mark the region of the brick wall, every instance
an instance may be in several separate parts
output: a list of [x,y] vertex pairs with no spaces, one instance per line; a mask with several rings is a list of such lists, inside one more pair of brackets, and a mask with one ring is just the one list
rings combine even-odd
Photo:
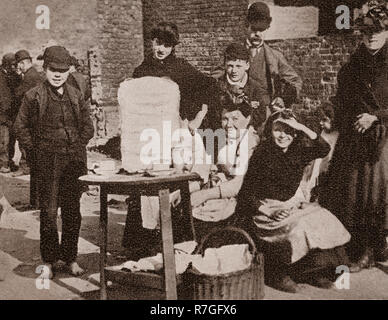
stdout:
[[241,39],[245,33],[245,17],[248,4],[247,0],[178,0],[143,0],[143,7],[144,29],[145,35],[159,22],[165,20],[176,23],[180,33],[181,39],[181,43],[177,48],[177,55],[185,58],[195,66],[201,70],[207,72],[211,70],[214,66],[220,63],[222,51],[228,43]]
[[350,55],[356,48],[359,40],[357,36],[347,35],[332,35],[330,36],[309,38],[305,39],[298,39],[279,41],[269,41],[271,46],[280,50],[302,78],[304,82],[302,96],[307,97],[313,100],[318,100],[322,101],[328,99],[336,93],[337,74],[342,65],[348,60]]
[[131,76],[135,67],[143,61],[143,41],[142,6],[142,0],[98,0],[98,7],[97,5],[99,34],[98,38],[99,50],[93,54],[98,56],[93,59],[99,61],[100,66],[94,69],[101,73],[100,77],[101,87],[101,103],[105,111],[107,126],[107,135],[112,136],[116,134],[118,130],[117,90],[121,81]]

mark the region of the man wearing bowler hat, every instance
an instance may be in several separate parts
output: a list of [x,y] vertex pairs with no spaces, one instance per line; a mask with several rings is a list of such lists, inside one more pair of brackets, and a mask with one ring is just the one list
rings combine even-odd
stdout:
[[41,76],[35,68],[32,63],[32,59],[28,51],[24,50],[21,50],[15,53],[15,60],[17,67],[17,69],[21,72],[23,79],[19,86],[16,90],[16,96],[20,104],[25,93],[32,88],[36,86],[43,80]]
[[268,5],[262,2],[255,2],[249,7],[246,21],[247,31],[246,45],[250,52],[250,69],[249,74],[251,78],[257,81],[261,90],[261,99],[260,104],[267,107],[271,105],[279,104],[288,106],[294,103],[302,87],[302,80],[280,52],[268,46],[265,42],[265,32],[270,26],[272,19]]
[[[295,102],[302,88],[302,80],[280,52],[267,45],[264,40],[265,31],[271,26],[272,19],[268,5],[262,2],[254,2],[248,9],[246,21],[247,33],[244,43],[249,50],[250,54],[250,63],[249,76],[258,88],[260,108],[260,112],[264,114],[264,118],[268,118],[269,114],[275,109],[279,107],[289,106]],[[221,72],[218,68],[212,75],[218,78]]]
[[[46,49],[43,56],[44,62],[43,66],[46,76],[46,80],[26,93],[23,99],[21,107],[15,123],[15,131],[22,147],[36,159],[37,179],[40,213],[40,246],[42,259],[50,271],[50,277],[62,261],[66,263],[67,271],[74,275],[81,275],[83,271],[76,262],[79,233],[81,224],[80,201],[82,189],[78,182],[78,178],[87,172],[86,161],[86,146],[93,135],[94,131],[88,107],[81,92],[68,84],[67,80],[69,76],[71,63],[71,56],[64,47],[53,46]],[[57,226],[57,208],[61,206],[62,232],[61,243],[59,240]]]

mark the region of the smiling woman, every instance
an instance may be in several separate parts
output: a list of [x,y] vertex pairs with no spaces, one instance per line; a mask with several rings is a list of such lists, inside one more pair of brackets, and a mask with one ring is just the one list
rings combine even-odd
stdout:
[[[237,199],[236,214],[251,227],[251,232],[259,240],[259,244],[264,251],[266,264],[266,275],[268,283],[278,289],[289,292],[298,292],[298,285],[293,281],[306,280],[314,285],[327,288],[333,286],[335,267],[348,262],[342,246],[350,240],[350,235],[338,220],[328,211],[313,203],[307,203],[301,184],[304,169],[312,160],[326,156],[330,149],[329,145],[314,132],[296,120],[295,116],[289,111],[280,111],[275,113],[269,118],[264,132],[266,140],[256,149],[250,160],[243,184]],[[309,139],[309,144],[304,143],[303,135]]]

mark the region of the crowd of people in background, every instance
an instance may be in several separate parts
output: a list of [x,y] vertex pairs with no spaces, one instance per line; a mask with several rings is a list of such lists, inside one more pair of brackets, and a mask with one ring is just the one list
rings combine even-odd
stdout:
[[[193,136],[201,129],[225,130],[226,140],[215,148],[218,152],[206,170],[201,169],[202,183],[191,183],[190,188],[195,228],[201,237],[213,228],[234,225],[246,229],[264,253],[267,284],[280,290],[296,293],[299,289],[298,282],[307,282],[322,288],[333,288],[337,266],[346,265],[353,273],[388,259],[387,231],[388,227],[388,145],[387,141],[388,95],[388,9],[385,1],[370,1],[368,10],[355,21],[355,26],[363,35],[360,46],[338,73],[338,93],[334,99],[319,106],[316,119],[323,131],[316,132],[300,119],[293,107],[299,100],[303,81],[280,52],[267,45],[264,36],[272,21],[269,8],[264,2],[253,3],[248,9],[246,21],[246,38],[228,45],[224,52],[224,63],[209,75],[201,73],[185,60],[176,56],[175,48],[179,43],[178,27],[172,22],[160,22],[149,34],[152,52],[133,73],[133,78],[150,77],[166,77],[178,84],[181,96],[179,115]],[[70,69],[77,63],[64,47],[54,46],[46,49],[43,55],[45,79],[33,68],[31,55],[25,50],[3,56],[0,78],[0,133],[9,136],[8,157],[3,160],[1,172],[18,171],[18,166],[13,162],[15,139],[19,142],[31,174],[31,206],[41,210],[41,257],[53,273],[63,261],[72,274],[79,275],[84,271],[76,264],[78,238],[81,222],[79,201],[82,190],[77,183],[77,178],[86,172],[86,146],[93,133],[87,101],[90,97],[90,89],[81,75]],[[159,230],[143,228],[140,212],[142,208],[140,195],[133,195],[128,200],[128,212],[123,241],[127,257],[134,260],[151,254],[154,246],[160,241]],[[56,214],[58,207],[62,208],[63,231],[61,243],[58,238]],[[180,225],[174,238],[184,237],[186,229]],[[180,204],[178,196],[170,205],[178,212]],[[224,147],[233,150],[232,157],[225,158]],[[188,170],[196,172],[195,162]],[[248,148],[242,151],[244,140]]]

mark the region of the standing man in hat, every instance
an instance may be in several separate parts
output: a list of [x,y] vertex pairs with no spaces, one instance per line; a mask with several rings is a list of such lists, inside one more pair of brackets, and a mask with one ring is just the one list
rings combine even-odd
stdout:
[[[246,21],[247,35],[244,41],[245,46],[249,49],[250,55],[250,63],[249,76],[259,89],[259,100],[261,112],[265,114],[267,119],[273,109],[277,108],[288,107],[295,102],[302,88],[302,80],[280,52],[268,46],[265,42],[265,32],[271,25],[272,19],[268,5],[262,2],[255,2],[249,7]],[[217,69],[212,75],[215,77],[220,77],[220,70]]]
[[32,59],[28,51],[24,50],[19,50],[21,51],[16,52],[15,57],[18,70],[21,72],[23,78],[19,86],[16,90],[16,95],[20,107],[21,101],[23,98],[24,94],[32,88],[38,85],[43,80],[41,76],[35,68],[32,63]]
[[[21,51],[16,52],[15,56],[17,68],[22,74],[22,80],[20,84],[16,89],[15,92],[17,108],[17,112],[19,110],[22,100],[26,92],[38,85],[43,80],[41,76],[35,68],[32,63],[32,59],[28,51],[24,50],[19,50]],[[30,208],[37,208],[38,206],[37,200],[36,179],[36,173],[33,156],[29,154],[27,150],[23,150],[26,161],[28,166],[30,170]],[[24,168],[23,173],[27,173]]]
[[15,54],[11,53],[8,53],[3,56],[1,69],[3,76],[5,76],[7,80],[7,85],[10,91],[11,95],[11,103],[10,108],[8,114],[8,128],[9,132],[8,155],[8,164],[2,167],[0,170],[2,173],[14,172],[18,170],[18,166],[13,162],[13,158],[15,154],[15,147],[16,139],[14,133],[13,135],[12,127],[17,115],[18,109],[15,93],[16,88],[20,85],[21,80],[21,76],[16,72],[16,63]]
[[[27,92],[23,100],[15,125],[15,130],[22,147],[36,158],[37,182],[40,211],[40,246],[42,259],[52,273],[60,260],[66,263],[69,272],[74,275],[81,275],[83,271],[76,262],[78,241],[81,223],[80,200],[82,189],[78,182],[79,177],[87,173],[87,164],[86,146],[92,137],[94,131],[89,109],[81,92],[68,84],[67,80],[69,76],[71,63],[71,56],[64,47],[53,46],[46,49],[43,56],[44,63],[43,67],[46,75],[46,81]],[[61,242],[59,242],[57,226],[57,208],[61,206],[62,230]]]
[[11,91],[8,84],[8,73],[10,72],[10,68],[8,63],[10,59],[10,55],[5,55],[2,60],[2,64],[0,70],[0,135],[1,139],[0,144],[0,155],[1,167],[0,171],[4,173],[9,172],[8,159],[9,130],[10,125],[9,112],[10,114],[12,100]]
[[374,263],[388,261],[388,245],[386,239],[388,232],[388,78],[388,14],[387,1],[382,1],[369,1],[367,11],[356,20],[355,27],[361,31],[362,37],[361,44],[352,55],[348,63],[343,66],[338,75],[338,88],[336,97],[335,124],[339,131],[339,135],[328,174],[328,184],[320,196],[320,202],[339,217],[352,235],[349,253],[355,262],[349,271],[356,272],[374,265]]

